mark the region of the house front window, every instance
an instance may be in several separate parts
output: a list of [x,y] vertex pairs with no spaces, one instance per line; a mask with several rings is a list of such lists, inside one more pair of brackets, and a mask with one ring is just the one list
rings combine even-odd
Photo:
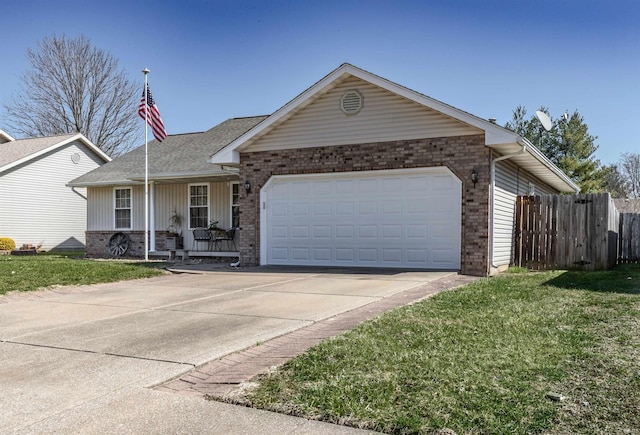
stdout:
[[231,228],[239,228],[239,183],[232,183],[231,196]]
[[114,191],[114,215],[115,229],[131,229],[132,225],[132,212],[131,208],[132,188],[116,188]]
[[189,197],[189,226],[191,229],[209,227],[209,190],[207,184],[199,184],[197,185],[190,185],[189,188],[190,192]]

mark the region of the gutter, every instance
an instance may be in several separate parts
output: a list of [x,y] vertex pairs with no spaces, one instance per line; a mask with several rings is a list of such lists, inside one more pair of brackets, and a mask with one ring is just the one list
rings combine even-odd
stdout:
[[495,181],[496,163],[505,160],[524,154],[527,150],[527,143],[523,138],[519,137],[516,142],[523,147],[519,151],[492,159],[490,167],[490,192],[491,196],[490,205],[490,211],[489,215],[490,219],[489,225],[490,243],[490,268],[495,268],[499,267],[494,264],[494,224],[495,202]]

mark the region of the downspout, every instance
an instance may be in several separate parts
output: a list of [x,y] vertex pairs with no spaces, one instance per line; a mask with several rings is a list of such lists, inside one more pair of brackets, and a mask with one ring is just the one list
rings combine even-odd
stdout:
[[490,219],[490,268],[495,268],[499,267],[494,264],[494,224],[495,202],[495,181],[496,163],[525,153],[527,149],[527,145],[523,138],[518,138],[517,143],[523,147],[520,150],[511,154],[501,156],[496,158],[491,161],[490,170],[490,186],[491,192],[490,211],[489,215]]

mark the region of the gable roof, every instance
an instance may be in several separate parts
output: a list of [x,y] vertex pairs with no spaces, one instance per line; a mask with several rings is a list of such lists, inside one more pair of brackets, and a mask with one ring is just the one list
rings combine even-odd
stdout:
[[[204,132],[170,135],[161,142],[150,141],[147,147],[149,168],[148,173],[149,179],[156,181],[182,179],[195,180],[212,176],[225,177],[237,177],[237,173],[225,169],[219,165],[214,165],[208,162],[209,156],[264,120],[267,116],[257,116],[244,118],[234,118],[227,120]],[[67,185],[79,187],[115,185],[144,183],[145,146],[143,145],[72,181]]]
[[576,184],[528,141],[516,133],[491,122],[395,83],[349,64],[345,63],[333,71],[272,114],[262,123],[239,137],[210,157],[209,162],[219,164],[239,164],[239,154],[253,143],[275,129],[297,113],[348,78],[355,77],[360,79],[466,124],[484,132],[486,145],[502,155],[514,153],[524,149],[522,154],[513,156],[513,161],[528,170],[534,175],[560,191],[575,192],[579,190]]
[[78,133],[53,136],[12,140],[4,143],[0,143],[0,172],[2,172],[29,161],[76,141],[80,141],[94,153],[106,162],[112,161],[110,157],[97,147],[83,135]]

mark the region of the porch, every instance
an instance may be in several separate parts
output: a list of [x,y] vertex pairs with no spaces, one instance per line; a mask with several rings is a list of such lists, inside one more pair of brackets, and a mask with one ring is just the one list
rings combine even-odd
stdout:
[[[154,249],[150,249],[149,256],[159,258],[169,258],[177,256],[184,258],[238,258],[240,253],[237,249],[238,237],[237,230],[232,243],[217,244],[198,242],[194,241],[191,230],[188,237],[184,237],[181,244],[175,244],[175,235],[166,231],[155,231]],[[144,258],[145,252],[144,231],[125,231],[110,230],[106,231],[86,231],[86,238],[87,242],[86,249],[87,256],[96,258],[116,256]],[[116,234],[122,234],[126,240],[126,245],[120,255],[114,255],[109,252],[110,243]]]

